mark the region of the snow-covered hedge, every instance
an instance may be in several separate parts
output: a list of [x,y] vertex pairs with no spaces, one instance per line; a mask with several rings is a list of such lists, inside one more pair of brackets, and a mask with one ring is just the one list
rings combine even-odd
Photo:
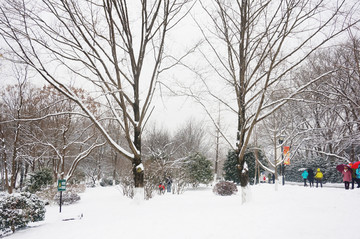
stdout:
[[24,227],[30,222],[42,221],[45,217],[45,206],[44,202],[39,199],[36,195],[28,193],[23,193],[17,194],[8,195],[0,199],[0,216],[1,220],[0,225],[0,236],[10,231],[15,232],[16,229]]
[[218,195],[225,196],[233,195],[234,194],[238,191],[237,188],[236,184],[235,184],[231,182],[226,181],[222,181],[218,183],[217,183],[213,189],[213,192]]
[[113,184],[113,180],[112,179],[102,178],[101,183],[100,181],[100,186],[104,187],[107,186],[112,186]]
[[[79,195],[76,193],[72,191],[64,191],[62,194],[62,205],[69,205],[74,203],[80,200],[81,199]],[[60,195],[59,193],[55,195],[54,200],[55,201],[59,204],[60,202]]]

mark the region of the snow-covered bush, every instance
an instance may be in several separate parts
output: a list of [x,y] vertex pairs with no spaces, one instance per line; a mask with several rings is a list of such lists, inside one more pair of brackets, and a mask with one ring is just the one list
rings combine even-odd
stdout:
[[29,212],[29,216],[30,216],[32,222],[35,222],[44,220],[45,216],[46,209],[45,208],[45,203],[34,194],[28,193],[29,192],[25,192],[20,194],[26,198],[31,201],[30,205],[31,209]]
[[113,184],[113,180],[112,179],[102,178],[101,183],[100,181],[100,186],[104,187],[107,186],[112,186]]
[[86,185],[84,184],[72,184],[74,185],[70,185],[67,187],[67,191],[70,191],[78,194],[81,193],[85,192],[86,188]]
[[28,193],[21,193],[23,194],[10,195],[6,196],[0,200],[0,216],[1,220],[0,227],[0,235],[4,234],[10,230],[14,233],[16,229],[24,227],[30,222],[42,221],[45,217],[45,205],[36,195]]
[[154,179],[153,175],[148,173],[145,175],[144,181],[145,181],[144,187],[144,191],[145,195],[144,196],[146,200],[151,199],[154,195],[154,191],[155,193],[158,189],[158,184]]
[[213,192],[218,195],[225,196],[233,195],[234,194],[238,191],[237,188],[236,184],[235,184],[231,182],[226,181],[222,181],[218,183],[217,183],[213,189]]
[[55,196],[58,192],[56,187],[54,185],[53,187],[49,187],[40,191],[36,192],[36,195],[40,198],[45,202],[45,205],[50,205],[53,200]]
[[30,175],[30,178],[27,185],[27,191],[34,193],[41,190],[42,188],[52,184],[53,180],[53,178],[51,170],[47,169],[43,169],[43,170],[36,172]]
[[129,198],[133,198],[134,196],[134,181],[132,177],[128,175],[129,176],[125,176],[121,177],[120,184],[121,187],[123,192],[123,195],[129,197]]
[[[49,203],[53,202],[54,201],[57,203],[59,202],[54,200],[59,200],[59,196],[60,196],[56,186],[53,187],[50,187],[44,190],[37,192],[36,195],[38,196],[45,201],[46,201]],[[67,191],[63,192],[63,196],[64,198],[64,194],[70,193],[73,194],[77,194],[85,192],[86,188],[86,185],[84,184],[78,184],[76,185],[67,185],[66,190]]]
[[[72,191],[66,191],[62,192],[62,205],[69,205],[74,203],[80,200],[81,199],[79,195],[76,193]],[[54,200],[55,201],[59,204],[60,204],[60,193],[59,193],[55,195]]]

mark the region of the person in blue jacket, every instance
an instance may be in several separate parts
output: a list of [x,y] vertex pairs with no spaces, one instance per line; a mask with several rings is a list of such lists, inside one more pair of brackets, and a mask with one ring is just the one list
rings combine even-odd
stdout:
[[303,170],[305,171],[302,173],[302,176],[304,180],[304,187],[308,185],[307,184],[306,181],[308,177],[308,173],[307,170]]
[[354,168],[351,172],[352,176],[351,185],[352,185],[352,189],[354,189],[354,185],[356,181],[357,182],[356,176],[357,178],[356,174],[356,170]]
[[357,188],[360,188],[360,168],[359,168],[357,169],[356,170],[356,181],[358,185]]

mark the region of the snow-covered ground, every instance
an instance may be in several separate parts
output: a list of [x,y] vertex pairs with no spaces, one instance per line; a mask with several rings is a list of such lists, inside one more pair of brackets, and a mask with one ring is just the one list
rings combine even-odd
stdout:
[[[204,239],[226,239],[230,238],[253,239],[290,239],[303,238],[310,239],[314,238],[319,239],[360,238],[357,225],[359,218],[358,214],[360,207],[360,189],[348,190],[333,187],[311,188],[294,185],[279,186],[278,191],[275,191],[274,185],[263,184],[250,187],[252,199],[245,204],[241,205],[241,192],[234,196],[218,196],[214,195],[211,188],[201,188],[187,191],[180,195],[166,194],[161,196],[157,195],[152,199],[138,204],[122,195],[118,187],[94,188],[87,189],[85,193],[81,194],[82,200],[74,205],[63,206],[61,215],[58,206],[48,206],[45,221],[37,223],[6,237],[6,239],[116,239]],[[63,219],[77,217],[83,213],[83,219],[63,221]]]

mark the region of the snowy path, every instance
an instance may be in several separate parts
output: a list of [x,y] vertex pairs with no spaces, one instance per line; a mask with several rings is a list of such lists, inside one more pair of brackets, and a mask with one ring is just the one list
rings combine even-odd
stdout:
[[[241,193],[235,196],[223,197],[214,195],[210,188],[186,191],[183,195],[165,194],[143,202],[139,205],[124,197],[116,187],[87,189],[79,203],[63,207],[63,213],[60,214],[57,206],[48,207],[45,221],[6,237],[6,239],[83,239],[110,239],[114,238],[133,239],[228,239],[232,238],[255,239],[259,238],[294,239],[300,238],[313,239],[334,239],[343,238],[345,228],[351,228],[351,223],[355,224],[358,218],[356,213],[359,209],[360,189],[346,191],[339,188],[307,188],[291,185],[279,186],[279,191],[275,192],[273,185],[266,184],[258,186],[251,187],[253,201],[241,206]],[[82,213],[84,217],[80,220],[65,221],[61,219],[75,217]]]

